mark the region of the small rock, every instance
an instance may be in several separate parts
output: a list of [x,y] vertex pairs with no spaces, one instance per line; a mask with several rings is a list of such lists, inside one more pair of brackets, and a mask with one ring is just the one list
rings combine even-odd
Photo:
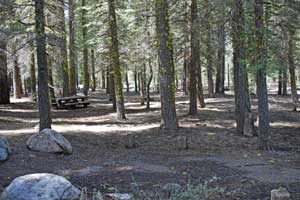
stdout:
[[127,136],[127,140],[125,146],[125,147],[129,149],[136,148],[138,147],[138,143],[136,141],[134,136],[129,135]]
[[8,139],[3,138],[5,137],[0,137],[0,161],[4,161],[8,159],[8,157],[11,152],[9,144],[7,140]]
[[41,173],[43,174],[32,174],[19,177],[13,180],[11,184],[5,189],[0,197],[0,199],[11,200],[56,200],[60,199],[65,200],[79,200],[81,191],[75,187],[67,180],[63,177],[52,174]]
[[169,194],[174,194],[180,192],[182,190],[182,186],[176,183],[166,183],[168,184],[164,185],[162,189],[163,189],[163,191]]
[[187,136],[179,136],[177,139],[177,149],[180,150],[188,150],[189,148],[189,137]]
[[278,188],[280,189],[275,189],[271,191],[271,200],[290,200],[290,194],[287,189],[283,188]]
[[115,193],[111,193],[109,194],[105,194],[104,196],[104,200],[132,200],[132,199],[131,195],[127,194],[128,193],[123,194]]
[[71,154],[73,150],[71,145],[67,139],[62,135],[51,129],[43,129],[42,131],[38,133],[33,135],[29,138],[27,142],[27,146],[30,150],[42,152],[51,153],[62,153]]

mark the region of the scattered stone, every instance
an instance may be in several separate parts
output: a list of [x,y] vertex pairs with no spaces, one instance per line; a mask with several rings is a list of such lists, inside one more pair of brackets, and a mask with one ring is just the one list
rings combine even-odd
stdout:
[[5,137],[0,137],[0,161],[4,161],[8,159],[8,157],[11,152],[9,144],[7,140],[8,139],[3,138]]
[[43,129],[42,131],[38,133],[33,135],[29,138],[27,142],[27,146],[30,150],[42,152],[51,153],[60,153],[71,154],[73,150],[71,145],[69,141],[62,135],[51,129]]
[[271,200],[290,200],[290,194],[286,188],[278,188],[280,189],[275,189],[271,191]]
[[40,174],[32,174],[19,177],[13,180],[11,184],[5,189],[0,197],[0,199],[11,200],[59,200],[57,199],[66,200],[79,200],[81,191],[75,187],[67,180],[63,177],[52,174],[42,173]]
[[138,147],[138,143],[136,141],[134,136],[130,135],[127,136],[127,140],[125,146],[125,147],[129,149],[136,148]]
[[167,184],[163,186],[162,190],[168,194],[170,196],[171,194],[175,194],[181,191],[182,190],[182,186],[176,183],[167,183]]
[[132,200],[132,199],[131,195],[126,193],[124,194],[115,193],[111,193],[109,194],[105,194],[104,196],[104,200]]
[[189,137],[187,136],[179,136],[177,139],[177,149],[180,150],[188,150],[189,148]]

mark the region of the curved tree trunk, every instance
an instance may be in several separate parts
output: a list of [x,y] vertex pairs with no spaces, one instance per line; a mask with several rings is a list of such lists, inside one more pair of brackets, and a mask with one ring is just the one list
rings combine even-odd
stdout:
[[172,38],[170,34],[169,22],[168,9],[168,0],[155,0],[156,25],[156,33],[158,50],[159,64],[159,70],[160,80],[159,82],[160,86],[161,108],[161,129],[176,129],[178,126],[176,114],[175,99],[175,79],[174,81],[175,67],[173,61],[173,49]]

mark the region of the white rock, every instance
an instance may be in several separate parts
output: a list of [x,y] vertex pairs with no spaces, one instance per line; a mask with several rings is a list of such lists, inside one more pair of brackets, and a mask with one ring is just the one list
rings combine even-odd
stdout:
[[30,137],[27,142],[27,146],[30,150],[42,152],[53,153],[62,153],[71,154],[73,150],[71,145],[69,141],[62,135],[51,129],[44,129],[39,133],[35,134]]
[[19,177],[13,180],[13,182],[5,189],[0,197],[0,199],[11,200],[79,200],[81,191],[75,187],[67,180],[63,177],[52,174],[43,173],[41,174],[32,174]]
[[4,137],[0,137],[0,161],[4,161],[8,159],[8,157],[11,152],[10,147],[8,142]]

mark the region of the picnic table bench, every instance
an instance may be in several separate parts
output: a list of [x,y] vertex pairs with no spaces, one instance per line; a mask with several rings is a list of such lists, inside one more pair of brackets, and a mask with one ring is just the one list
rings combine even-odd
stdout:
[[60,97],[56,98],[54,102],[52,102],[52,105],[56,107],[57,109],[62,108],[70,108],[83,107],[87,107],[90,103],[90,102],[86,96],[73,96],[71,97]]

